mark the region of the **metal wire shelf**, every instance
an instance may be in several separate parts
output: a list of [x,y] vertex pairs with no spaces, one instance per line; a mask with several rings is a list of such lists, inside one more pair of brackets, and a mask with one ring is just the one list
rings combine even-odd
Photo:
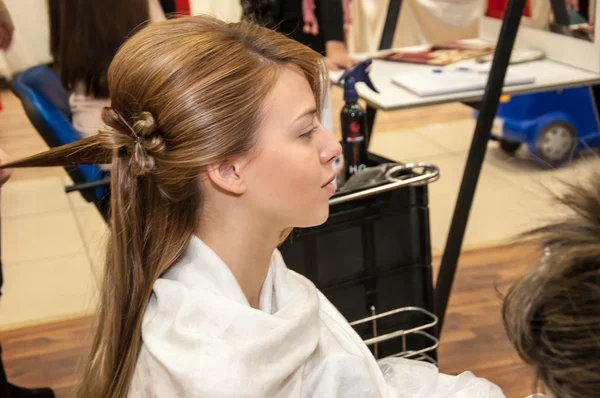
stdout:
[[[350,323],[353,327],[367,323],[371,323],[372,332],[374,337],[364,340],[365,344],[374,348],[374,355],[377,360],[393,357],[417,360],[426,361],[437,365],[437,361],[432,358],[428,353],[436,349],[439,345],[439,340],[434,336],[425,330],[435,327],[438,322],[438,317],[434,314],[420,307],[402,307],[379,314],[376,313],[375,307],[371,307],[371,311],[373,315]],[[410,313],[408,312],[420,313],[426,315],[428,319],[418,326],[410,329],[403,329],[381,335],[378,335],[378,322],[383,318],[394,316],[403,313]],[[394,339],[402,339],[402,351],[379,359],[379,344]],[[407,345],[407,335],[419,335],[424,337],[431,342],[431,345],[419,350],[408,350]]]

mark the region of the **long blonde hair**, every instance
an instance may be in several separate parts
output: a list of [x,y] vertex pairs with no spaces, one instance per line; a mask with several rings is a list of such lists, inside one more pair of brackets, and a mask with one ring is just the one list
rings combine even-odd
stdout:
[[110,238],[108,246],[97,328],[78,397],[100,397],[121,398],[127,395],[139,352],[142,320],[155,281],[183,255],[197,226],[201,201],[199,177],[207,166],[248,153],[255,147],[257,131],[265,111],[264,99],[275,84],[280,68],[291,65],[304,73],[314,93],[319,110],[323,104],[326,70],[321,56],[304,46],[271,30],[244,22],[228,24],[213,18],[196,16],[167,21],[146,27],[126,42],[116,55],[108,71],[111,106],[103,111],[103,121],[109,128],[90,138],[8,165],[12,167],[48,166],[75,163],[103,162],[112,157]]

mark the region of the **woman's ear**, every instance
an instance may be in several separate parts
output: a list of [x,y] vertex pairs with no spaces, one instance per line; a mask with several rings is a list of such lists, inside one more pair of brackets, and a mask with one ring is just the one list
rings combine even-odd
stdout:
[[227,163],[209,165],[207,169],[207,175],[210,181],[216,185],[221,189],[235,195],[240,195],[246,192],[247,187],[243,177],[242,171],[245,165],[241,162],[231,162]]

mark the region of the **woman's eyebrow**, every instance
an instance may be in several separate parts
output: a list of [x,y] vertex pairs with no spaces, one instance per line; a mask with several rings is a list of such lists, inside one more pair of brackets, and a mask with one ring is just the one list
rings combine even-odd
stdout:
[[296,122],[304,117],[312,115],[314,115],[317,113],[317,109],[313,107],[305,111],[294,120],[292,124]]

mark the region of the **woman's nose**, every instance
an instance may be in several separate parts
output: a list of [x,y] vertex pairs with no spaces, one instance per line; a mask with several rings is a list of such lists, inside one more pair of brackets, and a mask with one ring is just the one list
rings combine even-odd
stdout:
[[335,159],[339,157],[342,151],[342,148],[339,142],[335,139],[334,135],[324,129],[323,129],[326,136],[325,141],[320,153],[320,159],[323,164],[329,163],[334,161]]

